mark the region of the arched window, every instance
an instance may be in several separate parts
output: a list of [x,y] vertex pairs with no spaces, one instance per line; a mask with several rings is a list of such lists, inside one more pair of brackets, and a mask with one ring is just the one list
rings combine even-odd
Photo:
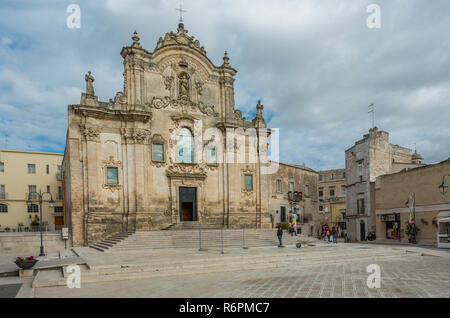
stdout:
[[193,163],[194,161],[194,139],[191,132],[188,128],[181,128],[178,135],[177,146],[178,155],[177,162],[188,163]]
[[8,211],[8,206],[5,204],[0,204],[0,213],[7,213]]

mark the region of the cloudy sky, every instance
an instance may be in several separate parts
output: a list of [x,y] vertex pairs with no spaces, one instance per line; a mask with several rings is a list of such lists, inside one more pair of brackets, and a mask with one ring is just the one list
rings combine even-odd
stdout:
[[[183,0],[185,28],[203,44],[212,62],[221,66],[224,51],[228,50],[231,65],[238,70],[235,86],[237,107],[249,118],[253,117],[257,100],[262,100],[268,126],[280,128],[280,155],[282,161],[307,165],[316,170],[345,167],[344,152],[372,126],[367,105],[375,103],[375,125],[389,132],[392,143],[413,148],[415,143],[428,164],[450,158],[450,0],[380,0],[376,1],[354,0]],[[122,89],[122,59],[119,53],[123,46],[130,45],[132,32],[137,29],[143,47],[152,52],[159,37],[177,28],[179,0],[98,0],[94,1],[58,0],[2,0],[0,4],[0,148],[18,149],[63,152],[67,125],[67,104],[79,104],[81,92],[85,89],[84,74],[90,69],[95,77],[95,88],[100,100],[106,101]],[[81,7],[81,29],[71,29],[66,26],[67,8],[73,2]],[[367,6],[375,2],[381,7],[381,29],[367,28]]]

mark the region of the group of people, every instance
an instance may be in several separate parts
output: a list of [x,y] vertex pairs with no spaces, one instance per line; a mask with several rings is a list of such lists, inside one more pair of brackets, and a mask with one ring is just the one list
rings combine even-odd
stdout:
[[338,238],[339,232],[338,228],[334,227],[332,227],[331,231],[329,227],[325,227],[322,231],[321,236],[322,239],[329,242],[333,242],[333,243],[337,244],[337,240]]

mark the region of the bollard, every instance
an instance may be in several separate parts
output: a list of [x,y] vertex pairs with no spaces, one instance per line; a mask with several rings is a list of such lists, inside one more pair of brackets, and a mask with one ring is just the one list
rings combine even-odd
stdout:
[[243,231],[243,249],[248,249],[245,245],[245,226],[244,224]]
[[202,243],[201,228],[201,223],[199,223],[199,251],[202,251]]
[[221,230],[221,254],[224,254],[224,247],[223,228]]

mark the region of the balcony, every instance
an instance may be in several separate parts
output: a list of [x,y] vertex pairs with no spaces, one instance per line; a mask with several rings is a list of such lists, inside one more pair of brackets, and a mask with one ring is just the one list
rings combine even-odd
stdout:
[[289,201],[294,202],[300,202],[302,200],[302,196],[303,196],[302,192],[295,191],[293,192],[289,191],[288,193],[288,197]]
[[33,193],[29,194],[30,193],[25,193],[25,200],[29,200],[27,199],[33,200],[37,200],[38,198],[37,193]]

